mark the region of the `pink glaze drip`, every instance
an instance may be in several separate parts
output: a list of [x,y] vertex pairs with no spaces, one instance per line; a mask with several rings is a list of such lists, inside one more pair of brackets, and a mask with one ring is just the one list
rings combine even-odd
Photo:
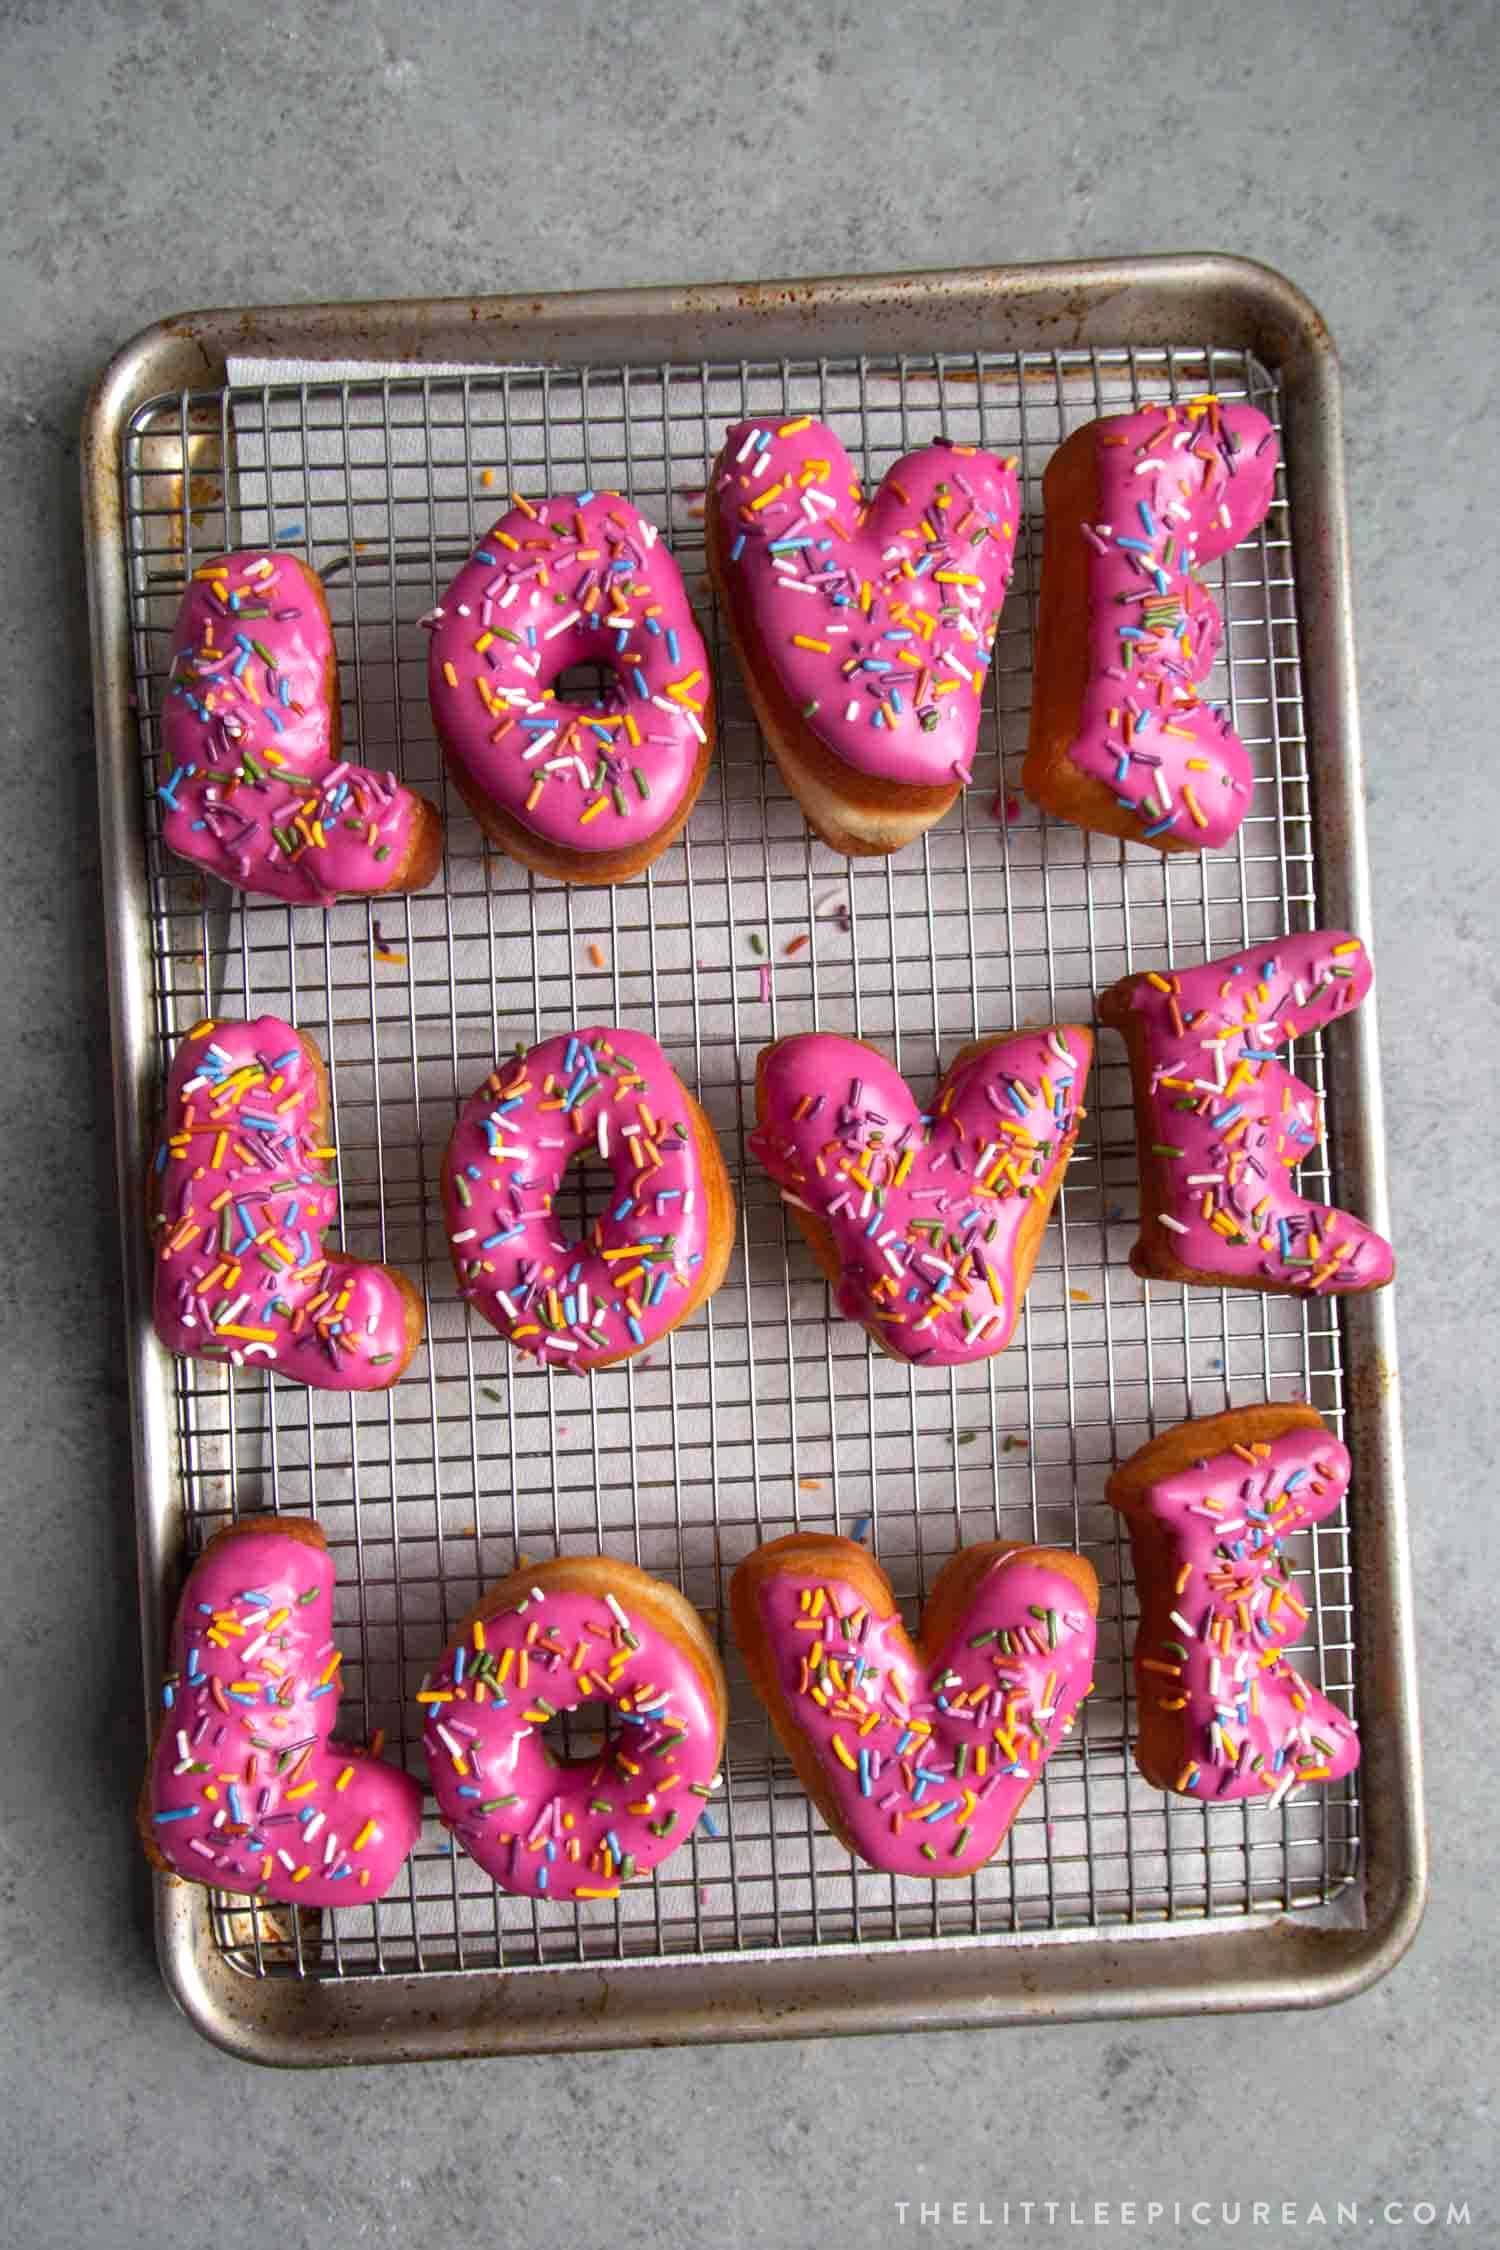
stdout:
[[[716,1780],[722,1744],[714,1688],[688,1653],[625,1602],[548,1585],[544,1565],[531,1592],[513,1609],[490,1610],[423,1685],[424,1745],[440,1815],[457,1840],[502,1890],[560,1900],[617,1896],[620,1884],[647,1873],[692,1835]],[[592,1703],[610,1707],[610,1740],[597,1754],[568,1762],[552,1755],[542,1731],[553,1716]]]
[[340,895],[377,893],[388,887],[406,859],[421,804],[390,772],[378,773],[335,756],[328,690],[333,643],[316,576],[291,555],[256,549],[221,556],[196,570],[178,615],[161,724],[166,781],[158,791],[164,840],[173,851],[240,889],[296,904],[328,905]]
[[154,1161],[155,1224],[154,1326],[169,1350],[190,1356],[227,1359],[236,1366],[262,1364],[311,1387],[343,1391],[383,1389],[396,1380],[407,1356],[407,1299],[388,1269],[325,1251],[321,1237],[338,1219],[338,1188],[324,1170],[336,1154],[313,1128],[319,1107],[318,1075],[294,1028],[281,1019],[266,1015],[251,1022],[208,1021],[196,1027],[180,1045],[170,1071],[164,1126]]
[[758,1590],[759,1616],[785,1706],[816,1756],[842,1827],[863,1860],[881,1870],[924,1878],[982,1864],[997,1850],[1025,1796],[1091,1687],[1097,1625],[1075,1583],[1055,1570],[1017,1556],[1000,1558],[979,1580],[948,1642],[928,1660],[913,1646],[898,1615],[879,1617],[840,1579],[769,1573]]
[[1323,1127],[1320,1097],[1274,1058],[1276,1048],[1349,1012],[1368,993],[1373,972],[1359,940],[1335,930],[1282,936],[1191,970],[1136,977],[1128,987],[1128,1009],[1144,1030],[1149,1067],[1149,1116],[1153,1171],[1168,1184],[1165,1206],[1143,1213],[1143,1229],[1187,1268],[1264,1287],[1321,1294],[1374,1287],[1391,1279],[1395,1259],[1385,1239],[1345,1212],[1298,1196],[1289,1169],[1321,1141]]
[[[447,1228],[463,1295],[517,1348],[548,1364],[579,1369],[650,1346],[681,1317],[685,1297],[696,1287],[709,1239],[709,1207],[693,1125],[682,1088],[659,1046],[643,1033],[596,1026],[558,1036],[501,1063],[469,1100],[450,1140],[444,1176]],[[614,1193],[584,1241],[567,1237],[554,1208],[567,1165],[582,1152],[611,1166]]]
[[1336,1511],[1350,1481],[1350,1455],[1326,1430],[1303,1428],[1243,1451],[1227,1451],[1160,1481],[1145,1495],[1142,1510],[1166,1536],[1177,1593],[1165,1634],[1152,1643],[1139,1633],[1135,1650],[1137,1693],[1141,1706],[1186,1698],[1177,1715],[1183,1734],[1183,1763],[1175,1791],[1219,1802],[1259,1797],[1278,1804],[1300,1782],[1340,1778],[1359,1763],[1359,1745],[1354,1723],[1294,1671],[1281,1652],[1304,1633],[1307,1615],[1282,1552],[1286,1538]]
[[1280,444],[1268,419],[1253,407],[1204,398],[1180,407],[1156,406],[1099,421],[1094,427],[1099,521],[1077,533],[1089,543],[1089,672],[1077,736],[1067,752],[1075,767],[1108,785],[1120,803],[1137,811],[1145,841],[1170,836],[1204,849],[1226,845],[1250,808],[1251,762],[1225,711],[1200,701],[1198,688],[1211,669],[1223,633],[1219,609],[1194,572],[1239,544],[1266,515],[1273,495]]
[[176,1618],[162,1697],[162,1722],[148,1776],[149,1824],[154,1846],[186,1879],[310,1909],[369,1903],[388,1891],[420,1832],[421,1791],[413,1779],[367,1750],[329,1741],[340,1692],[339,1657],[332,1626],[333,1561],[325,1549],[278,1531],[242,1529],[214,1540],[189,1575]]
[[977,449],[940,441],[897,462],[867,506],[843,445],[826,425],[805,420],[743,422],[730,429],[714,481],[726,567],[735,595],[753,620],[760,654],[816,736],[848,766],[892,783],[938,786],[970,779],[987,664],[1012,568],[1019,504],[1015,465]]
[[1004,1350],[1021,1309],[1015,1271],[1019,1236],[1037,1196],[1050,1194],[1070,1155],[1092,1050],[1089,1032],[1072,1025],[1011,1035],[949,1071],[928,1110],[919,1107],[896,1068],[862,1043],[833,1035],[803,1033],[778,1042],[762,1060],[764,1122],[750,1145],[789,1201],[830,1227],[843,1270],[835,1292],[837,1307],[901,1357],[938,1366],[971,1363]]
[[[615,852],[640,844],[669,823],[690,792],[712,721],[709,664],[680,573],[657,528],[618,493],[599,492],[518,503],[492,527],[430,617],[429,692],[445,750],[482,795],[548,843],[581,852]],[[566,668],[591,662],[611,669],[614,686],[593,704],[556,701],[553,684]]]

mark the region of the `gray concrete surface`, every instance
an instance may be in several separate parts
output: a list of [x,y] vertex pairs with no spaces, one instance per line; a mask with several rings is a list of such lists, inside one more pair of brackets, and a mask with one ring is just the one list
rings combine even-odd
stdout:
[[[1498,18],[1492,6],[1256,0],[1054,6],[783,0],[779,8],[390,5],[10,2],[0,8],[0,571],[8,622],[0,694],[5,1144],[0,1546],[5,1625],[0,2061],[0,2237],[22,2250],[181,2237],[297,2245],[506,2239],[533,2245],[903,2242],[897,2199],[986,2198],[989,2241],[1052,2242],[1080,2230],[1017,2210],[1022,2199],[1290,2200],[1296,2224],[1176,2217],[1082,2230],[1100,2243],[1500,2238],[1495,2124],[1493,1467],[1484,1430],[1496,1383],[1494,1180],[1476,1144],[1497,1113],[1495,601]],[[1384,1988],[1326,2015],[303,2076],[256,2074],[205,2048],[160,1993],[128,1818],[142,1739],[112,1193],[76,435],[86,385],[116,344],[180,305],[920,266],[1150,247],[1252,252],[1298,279],[1331,321],[1347,370],[1379,973],[1383,992],[1435,1869],[1432,1909],[1415,1951]],[[1469,2200],[1469,2227],[1418,2226],[1411,2204]]]

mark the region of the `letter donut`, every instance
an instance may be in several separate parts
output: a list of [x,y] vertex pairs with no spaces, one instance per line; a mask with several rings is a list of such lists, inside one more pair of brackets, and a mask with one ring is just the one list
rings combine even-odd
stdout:
[[[597,1555],[530,1566],[489,1590],[420,1691],[425,1751],[441,1817],[459,1844],[502,1890],[560,1901],[616,1897],[622,1884],[648,1872],[689,1839],[717,1782],[726,1722],[727,1690],[714,1645],[696,1612],[677,1590],[626,1563]],[[550,1719],[589,1704],[605,1706],[607,1740],[597,1752],[569,1759],[556,1755],[541,1734]]]
[[938,1366],[969,1364],[1004,1351],[1013,1334],[1046,1223],[1084,1116],[1081,1099],[1093,1048],[1088,1030],[1072,1024],[987,1038],[964,1048],[944,1075],[929,1106],[918,1105],[901,1075],[879,1051],[856,1039],[817,1033],[792,1035],[762,1050],[757,1063],[757,1129],[749,1144],[778,1187],[832,1286],[838,1308],[893,1358]]
[[[635,876],[661,854],[684,826],[707,774],[714,729],[709,662],[676,564],[657,528],[618,493],[590,491],[531,502],[512,494],[513,509],[494,525],[429,616],[429,693],[434,720],[455,785],[488,836],[519,863],[562,881],[608,885]],[[599,664],[613,675],[602,697],[589,703],[557,699],[556,682],[566,668]]]
[[1319,1295],[1373,1290],[1393,1278],[1394,1256],[1384,1239],[1345,1211],[1303,1200],[1292,1185],[1293,1169],[1323,1138],[1322,1104],[1315,1092],[1275,1059],[1278,1047],[1351,1011],[1371,988],[1371,966],[1360,940],[1336,929],[1282,936],[1193,969],[1143,973],[1124,979],[1100,997],[1099,1018],[1123,1033],[1132,1065],[1142,1216],[1130,1264],[1144,1276],[1187,1283]]
[[[650,1347],[695,1312],[722,1283],[733,1244],[735,1210],[717,1137],[701,1107],[678,1081],[659,1045],[642,1033],[594,1026],[555,1037],[498,1065],[466,1105],[448,1145],[442,1170],[447,1229],[460,1292],[511,1344],[545,1364],[584,1370],[605,1367]],[[569,1162],[583,1153],[595,1157],[613,1173],[610,1203],[582,1240],[567,1237],[553,1209]]]
[[1163,1790],[1214,1802],[1254,1799],[1276,1805],[1303,1783],[1341,1778],[1359,1762],[1354,1723],[1292,1669],[1283,1650],[1303,1633],[1308,1616],[1283,1555],[1286,1538],[1336,1511],[1350,1482],[1350,1457],[1310,1406],[1264,1404],[1181,1424],[1150,1441],[1111,1475],[1106,1495],[1128,1520],[1140,1610],[1133,1653],[1139,1732],[1135,1759],[1144,1778]]
[[163,760],[169,776],[157,791],[164,840],[171,850],[236,888],[289,903],[327,907],[339,896],[417,891],[432,880],[442,859],[443,831],[437,808],[395,778],[349,762],[343,755],[335,647],[324,591],[317,573],[284,551],[244,550],[220,556],[195,569],[177,618],[161,720]]
[[1199,698],[1222,637],[1221,613],[1195,572],[1239,544],[1268,514],[1280,449],[1271,423],[1256,408],[1206,397],[1093,421],[1072,433],[1049,461],[1042,479],[1046,522],[1030,737],[1022,784],[1038,805],[1082,827],[1146,843],[1166,854],[1227,845],[1249,809],[1253,776],[1248,754],[1225,713]]
[[756,717],[785,780],[814,831],[837,852],[860,855],[893,852],[946,812],[972,773],[986,671],[1012,568],[1019,504],[1014,462],[944,440],[903,458],[866,503],[848,456],[833,431],[808,417],[740,423],[730,430],[711,478],[707,499],[708,556]]
[[305,1518],[264,1515],[229,1526],[210,1541],[187,1577],[174,1626],[157,1730],[137,1817],[148,1856],[159,1869],[222,1890],[314,1909],[373,1902],[389,1890],[418,1837],[422,1794],[415,1780],[370,1751],[330,1740],[341,1690],[340,1655],[332,1636],[333,1566],[321,1528]]
[[151,1175],[149,1201],[155,1256],[153,1315],[157,1334],[173,1353],[246,1365],[260,1363],[308,1387],[344,1391],[386,1389],[398,1380],[424,1333],[423,1298],[394,1267],[350,1259],[325,1247],[322,1237],[338,1218],[338,1188],[325,1169],[336,1153],[326,1142],[329,1105],[328,1075],[314,1041],[281,1019],[265,1015],[253,1021],[205,1020],[183,1039],[169,1073],[165,1119]]
[[800,1532],[761,1547],[737,1567],[730,1591],[735,1638],[804,1788],[845,1847],[877,1870],[932,1879],[968,1876],[993,1856],[1092,1684],[1099,1585],[1090,1564],[1071,1551],[994,1543],[962,1549],[943,1567],[929,1596],[916,1643],[907,1636],[885,1574],[865,1547],[845,1538]]

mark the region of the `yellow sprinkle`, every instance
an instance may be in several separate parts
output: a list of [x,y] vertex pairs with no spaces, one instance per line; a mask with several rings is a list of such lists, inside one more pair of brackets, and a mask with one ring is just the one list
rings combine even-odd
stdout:
[[357,1852],[364,1849],[376,1832],[376,1825],[373,1819],[367,1821],[353,1841],[351,1849]]

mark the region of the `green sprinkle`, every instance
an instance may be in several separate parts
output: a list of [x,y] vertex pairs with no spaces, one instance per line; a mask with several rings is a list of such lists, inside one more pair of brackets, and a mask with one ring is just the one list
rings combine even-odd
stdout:
[[488,1814],[516,1804],[520,1801],[517,1795],[512,1794],[496,1797],[482,1802],[480,1807],[481,1813]]
[[749,935],[749,943],[752,951],[757,955],[764,955],[766,949],[763,939],[758,932],[752,931]]

